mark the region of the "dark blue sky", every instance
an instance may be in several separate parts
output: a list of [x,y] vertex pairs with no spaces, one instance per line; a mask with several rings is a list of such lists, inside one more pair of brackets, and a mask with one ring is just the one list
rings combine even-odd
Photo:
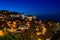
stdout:
[[43,15],[41,16],[46,15],[59,15],[60,11],[60,1],[58,0],[0,0],[0,10],[7,10],[11,11],[24,12],[26,14],[39,15]]

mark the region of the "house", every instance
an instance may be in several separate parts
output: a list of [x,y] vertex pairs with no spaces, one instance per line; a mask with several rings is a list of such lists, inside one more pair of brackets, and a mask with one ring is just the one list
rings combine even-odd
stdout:
[[32,15],[27,15],[25,18],[25,20],[32,21],[33,17]]

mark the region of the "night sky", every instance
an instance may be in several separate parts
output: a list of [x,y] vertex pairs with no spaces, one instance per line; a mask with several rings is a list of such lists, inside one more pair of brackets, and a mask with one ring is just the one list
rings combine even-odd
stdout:
[[58,16],[60,17],[59,13],[60,15],[60,1],[58,0],[0,0],[0,10],[6,10],[13,11],[22,12],[26,14],[27,15],[28,14],[41,16],[55,16],[53,15]]

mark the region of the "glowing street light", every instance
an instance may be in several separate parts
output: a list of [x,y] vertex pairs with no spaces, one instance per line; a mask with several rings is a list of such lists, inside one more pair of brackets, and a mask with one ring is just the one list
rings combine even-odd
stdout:
[[0,30],[0,36],[3,36],[4,34],[2,30]]

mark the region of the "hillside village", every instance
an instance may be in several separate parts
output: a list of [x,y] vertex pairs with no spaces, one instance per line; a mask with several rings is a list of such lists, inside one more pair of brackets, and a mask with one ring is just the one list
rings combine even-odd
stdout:
[[[52,35],[56,32],[58,31],[56,30],[60,30],[60,23],[58,22],[53,21],[49,19],[45,20],[41,20],[37,19],[37,17],[33,15],[24,15],[24,13],[15,12],[11,12],[6,10],[0,10],[0,37],[3,37],[9,34],[11,34],[9,35],[13,34],[17,36],[16,39],[14,38],[11,39],[14,40],[50,40]],[[10,38],[6,37],[8,38],[5,40],[8,40],[12,38]]]

